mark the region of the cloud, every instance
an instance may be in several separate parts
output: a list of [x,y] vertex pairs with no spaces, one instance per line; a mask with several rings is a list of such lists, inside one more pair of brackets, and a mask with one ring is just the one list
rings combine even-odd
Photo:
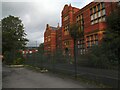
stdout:
[[[88,3],[93,0],[89,0],[91,1],[87,0],[82,1],[79,0],[24,0],[23,2],[20,0],[4,0],[4,2],[2,2],[2,16],[3,18],[9,15],[12,15],[20,17],[20,18],[23,22],[25,29],[26,34],[27,32],[27,37],[30,41],[30,43],[37,41],[38,43],[38,44],[43,42],[44,38],[43,38],[46,25],[47,24],[49,24],[53,26],[57,26],[57,23],[60,23],[61,26],[61,12],[65,4],[70,4],[71,2],[72,6],[81,8],[87,4],[85,3],[89,4]],[[77,1],[81,1],[80,2],[79,2]],[[85,2],[86,1],[88,2]]]

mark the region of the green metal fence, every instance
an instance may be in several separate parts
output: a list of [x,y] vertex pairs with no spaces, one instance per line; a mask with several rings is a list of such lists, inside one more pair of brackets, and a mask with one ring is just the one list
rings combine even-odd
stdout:
[[[46,69],[49,71],[56,73],[62,73],[66,75],[71,76],[76,78],[80,77],[85,78],[96,81],[102,83],[104,83],[110,85],[114,87],[117,87],[118,85],[117,81],[119,80],[117,79],[113,79],[118,77],[117,74],[118,72],[117,71],[100,69],[95,68],[91,68],[90,63],[89,64],[90,60],[88,61],[86,58],[86,56],[81,56],[77,55],[76,60],[77,58],[77,65],[75,65],[74,61],[74,58],[67,55],[57,54],[57,53],[51,56],[49,54],[48,56],[40,54],[38,51],[37,53],[29,54],[26,55],[25,65],[29,65],[31,66],[40,68],[41,70],[45,68]],[[77,70],[75,73],[75,66],[76,66]],[[108,80],[110,81],[108,84]],[[112,75],[110,74],[113,73]],[[112,78],[107,78],[110,77]],[[76,76],[77,73],[77,77]]]
[[46,56],[48,55],[41,55],[41,54],[37,52],[38,53],[27,54],[26,57],[25,64],[27,65],[31,65],[32,66],[41,68],[41,69],[45,68],[52,71],[57,73],[58,72],[67,74],[74,75],[74,62],[72,61],[74,61],[72,57],[68,56],[64,56],[59,54],[50,55]]

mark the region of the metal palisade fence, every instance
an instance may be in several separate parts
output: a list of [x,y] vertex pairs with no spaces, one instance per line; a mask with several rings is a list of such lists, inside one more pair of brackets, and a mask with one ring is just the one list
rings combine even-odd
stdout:
[[40,54],[39,52],[35,52],[37,53],[26,54],[25,65],[29,65],[30,66],[40,68],[40,70],[47,69],[47,70],[55,73],[59,73],[63,74],[73,77],[75,77],[75,79],[77,74],[77,78],[81,78],[92,80],[102,83],[109,85],[113,87],[118,87],[118,71],[116,70],[110,70],[98,68],[93,67],[92,61],[89,58],[89,61],[87,55],[76,55],[77,64],[75,66],[74,57],[72,57],[68,55],[62,55],[61,53],[57,52],[52,55],[48,55]]
[[28,54],[26,56],[25,64],[28,65],[29,65],[43,69],[45,68],[46,69],[54,72],[58,72],[68,74],[74,75],[74,63],[73,65],[74,61],[73,63],[73,58],[66,55],[66,56],[60,54],[48,55],[43,55],[38,52],[30,54]]

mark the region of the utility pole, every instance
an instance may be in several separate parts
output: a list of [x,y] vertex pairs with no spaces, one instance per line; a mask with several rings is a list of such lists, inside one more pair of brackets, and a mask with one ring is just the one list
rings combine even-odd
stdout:
[[36,42],[36,49],[37,47],[37,40]]

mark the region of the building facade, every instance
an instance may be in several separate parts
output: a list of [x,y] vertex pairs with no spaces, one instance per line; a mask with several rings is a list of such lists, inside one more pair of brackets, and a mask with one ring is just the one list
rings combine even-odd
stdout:
[[69,33],[70,23],[71,25],[74,21],[73,22],[74,14],[80,10],[81,9],[76,8],[71,6],[71,4],[69,5],[65,5],[63,9],[61,15],[62,13],[62,49],[64,54],[67,53],[70,55],[73,55],[74,47],[74,42]]
[[59,23],[57,29],[58,27],[58,29],[56,33],[56,50],[61,50],[62,46],[62,29],[63,28],[59,27]]
[[[78,8],[72,7],[71,4],[69,5],[66,4],[63,9],[61,14],[63,15],[61,17],[62,21],[62,25],[60,28],[59,26],[52,28],[47,25],[46,30],[44,34],[44,45],[45,43],[44,49],[45,51],[52,52],[56,51],[58,48],[61,49],[62,49],[64,55],[66,52],[67,51],[69,55],[73,56],[74,48],[74,44],[73,40],[70,35],[69,32],[70,25],[73,23],[75,23],[79,24],[79,27],[80,29],[83,33],[83,37],[77,39],[77,45],[78,53],[81,54],[85,54],[86,51],[91,47],[95,45],[99,45],[100,44],[105,33],[106,27],[106,17],[109,16],[110,13],[117,8],[118,3],[116,2],[92,2],[90,3],[84,7],[80,9]],[[50,36],[50,41],[52,42],[49,42],[49,38]],[[47,39],[48,41],[48,42],[46,41]]]
[[45,54],[51,54],[55,52],[56,50],[56,35],[58,28],[50,26],[49,25],[48,23],[46,26],[46,29],[44,35],[44,48]]

